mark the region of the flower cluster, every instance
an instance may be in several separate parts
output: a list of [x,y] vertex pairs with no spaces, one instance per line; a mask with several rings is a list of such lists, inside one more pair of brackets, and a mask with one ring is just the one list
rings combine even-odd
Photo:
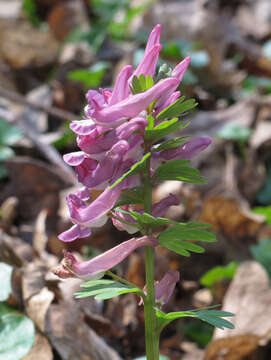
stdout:
[[[63,242],[70,242],[80,238],[88,237],[91,233],[91,228],[103,226],[108,218],[109,211],[113,217],[113,224],[120,230],[125,230],[131,233],[137,232],[138,228],[134,226],[135,220],[128,215],[118,210],[113,210],[123,190],[131,189],[139,185],[141,180],[138,174],[127,177],[113,188],[109,187],[145,155],[144,142],[144,137],[148,124],[147,117],[150,113],[155,116],[179,99],[181,94],[177,89],[190,62],[190,57],[186,58],[173,69],[168,77],[161,79],[155,83],[154,79],[158,59],[161,48],[160,39],[161,25],[157,25],[150,34],[142,60],[135,70],[129,65],[124,67],[118,76],[113,89],[89,90],[86,96],[88,104],[85,108],[85,119],[71,122],[70,128],[77,134],[77,143],[80,151],[64,155],[65,162],[74,167],[79,181],[84,187],[78,192],[67,197],[67,202],[73,227],[58,236]],[[125,242],[103,254],[99,258],[81,264],[70,254],[66,252],[62,268],[56,271],[57,275],[64,278],[71,276],[77,276],[86,278],[101,277],[106,270],[120,262],[136,248],[140,246],[151,245],[155,247],[156,243],[151,236]],[[204,149],[211,143],[209,138],[196,138],[187,141],[180,146],[151,153],[151,167],[153,171],[164,162],[174,159],[190,159]],[[153,205],[152,216],[162,216],[170,206],[179,204],[179,200],[174,195],[170,195],[160,202]],[[133,78],[143,76],[152,80],[152,84],[143,91],[133,91]],[[102,190],[101,195],[91,202],[90,189]],[[125,210],[131,210],[131,205],[121,208]],[[169,276],[165,279],[172,278],[176,282],[176,276]],[[163,297],[160,293],[158,286],[159,299]]]

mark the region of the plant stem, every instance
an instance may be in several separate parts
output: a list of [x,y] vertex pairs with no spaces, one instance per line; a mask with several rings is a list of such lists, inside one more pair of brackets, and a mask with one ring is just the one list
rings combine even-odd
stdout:
[[[147,294],[145,298],[144,304],[145,322],[145,338],[146,354],[147,360],[159,360],[159,341],[157,329],[157,320],[155,311],[154,307],[155,307],[154,266],[154,259],[155,255],[154,248],[147,246],[145,249],[145,258],[146,280],[146,286]],[[144,181],[144,211],[151,214],[152,206],[152,188],[150,178],[150,157],[146,161],[146,169]],[[148,226],[145,230],[147,235],[151,235],[152,231]]]
[[[134,288],[138,288],[138,286],[136,286],[136,285],[121,277],[115,274],[109,270],[105,272],[107,273],[106,274],[113,278],[115,280],[129,286],[130,287]],[[142,295],[141,293],[140,295]]]

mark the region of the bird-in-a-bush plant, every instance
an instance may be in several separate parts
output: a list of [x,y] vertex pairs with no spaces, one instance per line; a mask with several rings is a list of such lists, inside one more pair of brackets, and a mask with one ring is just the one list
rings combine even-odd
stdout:
[[[171,193],[159,202],[152,204],[152,188],[165,180],[177,180],[189,183],[204,184],[205,180],[196,169],[190,166],[190,160],[209,145],[211,140],[205,137],[190,138],[185,136],[167,139],[167,136],[188,126],[179,116],[198,105],[192,98],[187,100],[181,94],[178,88],[190,61],[189,56],[170,71],[165,66],[155,75],[156,67],[161,48],[160,39],[161,26],[157,25],[150,34],[142,61],[135,70],[129,64],[121,70],[113,89],[89,90],[86,95],[88,104],[85,108],[85,119],[71,122],[70,128],[77,134],[77,141],[80,151],[64,155],[64,161],[74,167],[79,181],[84,186],[81,190],[66,197],[73,227],[59,235],[59,239],[67,243],[91,235],[91,228],[103,226],[110,217],[116,229],[133,234],[140,234],[95,257],[88,261],[78,261],[70,252],[65,252],[61,265],[53,272],[61,278],[78,277],[86,281],[82,285],[82,290],[76,293],[77,298],[93,296],[97,299],[108,299],[119,295],[133,292],[141,296],[145,315],[145,330],[146,356],[148,360],[159,360],[159,336],[164,327],[172,321],[182,317],[191,317],[199,319],[219,328],[233,328],[232,324],[224,318],[234,314],[212,309],[200,309],[167,313],[162,311],[163,305],[169,300],[179,279],[179,272],[169,269],[159,282],[155,282],[155,252],[157,246],[162,246],[182,256],[190,256],[190,252],[202,253],[205,249],[194,242],[215,242],[215,236],[207,230],[208,225],[197,222],[180,223],[163,217],[169,206],[179,206],[180,200]],[[139,247],[145,247],[146,288],[142,289],[128,281],[112,273],[110,269],[117,265]],[[94,201],[90,197],[90,189],[103,191]]]

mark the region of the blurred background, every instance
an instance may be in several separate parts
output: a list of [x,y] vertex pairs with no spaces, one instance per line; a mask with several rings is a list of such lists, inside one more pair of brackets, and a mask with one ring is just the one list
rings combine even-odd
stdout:
[[[161,335],[161,354],[172,360],[212,360],[271,359],[271,112],[271,0],[156,0],[0,0],[0,360],[131,360],[144,355],[144,323],[142,306],[138,308],[138,299],[132,293],[105,302],[92,299],[75,300],[73,294],[81,282],[73,279],[61,283],[50,271],[60,262],[64,246],[83,259],[92,257],[128,238],[124,232],[118,232],[110,222],[95,231],[91,238],[79,240],[66,247],[56,236],[70,226],[65,196],[78,186],[73,170],[64,164],[62,154],[77,150],[75,136],[69,129],[70,121],[82,118],[86,91],[91,88],[110,88],[120,69],[127,64],[137,65],[142,57],[149,32],[158,23],[162,24],[162,49],[159,66],[165,62],[173,66],[187,56],[192,56],[191,64],[181,84],[182,94],[197,101],[199,106],[184,118],[192,123],[182,134],[211,137],[214,143],[192,162],[208,180],[207,186],[167,182],[153,189],[153,200],[158,201],[170,192],[180,197],[182,204],[167,212],[170,218],[183,221],[197,220],[211,224],[218,242],[207,247],[205,254],[194,254],[189,258],[180,257],[161,248],[157,250],[156,279],[160,279],[169,267],[180,271],[181,280],[173,297],[163,310],[174,311],[221,304],[220,309],[235,312],[235,330],[214,331],[207,323],[185,320],[173,322]],[[143,252],[137,251],[114,271],[140,286],[145,286]]]

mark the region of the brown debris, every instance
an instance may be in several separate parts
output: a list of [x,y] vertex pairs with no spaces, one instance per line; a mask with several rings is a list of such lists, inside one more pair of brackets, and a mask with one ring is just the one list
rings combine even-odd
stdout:
[[27,67],[41,67],[50,65],[57,59],[58,44],[50,32],[34,28],[27,22],[21,21],[2,21],[0,24],[0,55],[6,62],[14,68],[19,69]]

